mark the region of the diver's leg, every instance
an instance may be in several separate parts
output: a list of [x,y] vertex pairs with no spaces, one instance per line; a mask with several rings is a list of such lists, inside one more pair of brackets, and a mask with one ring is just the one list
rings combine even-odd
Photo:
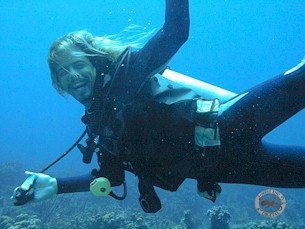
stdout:
[[233,183],[239,183],[260,185],[277,187],[292,188],[305,188],[305,147],[295,146],[285,146],[275,145],[264,142],[258,145],[254,150],[256,152],[246,157],[242,156],[232,164],[223,169],[217,174],[219,178],[218,182]]
[[293,69],[271,79],[247,91],[243,94],[221,106],[223,110],[219,118],[220,132],[222,136],[222,140],[233,143],[242,141],[246,142],[255,140],[258,141],[269,132],[305,107],[305,57],[300,64]]
[[239,183],[286,187],[305,187],[305,147],[294,147],[282,146],[274,147],[268,144],[262,144],[261,140],[265,135],[305,107],[305,58],[302,63],[296,68],[281,75],[275,77],[259,85],[232,99],[221,107],[218,121],[221,141],[220,152],[207,155],[203,159],[209,158],[213,162],[211,168],[205,168],[206,163],[201,163],[201,179],[209,181],[218,182]]

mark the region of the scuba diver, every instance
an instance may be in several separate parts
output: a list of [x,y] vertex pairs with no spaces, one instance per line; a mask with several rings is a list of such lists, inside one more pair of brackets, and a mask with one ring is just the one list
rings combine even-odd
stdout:
[[197,180],[198,193],[214,202],[221,189],[219,183],[239,183],[291,188],[305,188],[305,147],[273,145],[262,140],[264,136],[305,107],[305,59],[298,65],[290,70],[238,95],[234,93],[211,86],[166,69],[168,62],[189,37],[189,0],[166,0],[165,24],[141,49],[135,51],[130,47],[111,41],[111,37],[95,37],[87,31],[72,32],[55,41],[49,50],[48,61],[53,85],[60,94],[69,94],[85,106],[85,113],[81,120],[86,126],[86,145],[77,144],[83,155],[83,162],[90,163],[93,155],[97,155],[99,167],[82,176],[63,178],[55,178],[43,173],[25,172],[29,177],[22,185],[16,188],[12,197],[15,205],[21,205],[32,201],[45,199],[56,194],[75,192],[91,191],[96,195],[110,195],[118,199],[124,199],[111,191],[111,187],[123,185],[125,190],[125,171],[129,171],[138,177],[139,200],[144,212],[156,212],[161,209],[161,202],[155,191],[154,186],[171,191],[176,191],[186,178]]

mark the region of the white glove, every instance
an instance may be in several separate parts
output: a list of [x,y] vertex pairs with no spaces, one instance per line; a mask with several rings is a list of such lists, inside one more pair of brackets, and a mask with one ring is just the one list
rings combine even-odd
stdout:
[[22,185],[16,188],[15,189],[12,198],[14,202],[15,205],[22,205],[30,201],[37,201],[44,200],[56,194],[57,192],[57,182],[56,178],[51,177],[48,175],[41,173],[35,173],[27,171],[25,171],[25,175],[29,177],[24,181]]

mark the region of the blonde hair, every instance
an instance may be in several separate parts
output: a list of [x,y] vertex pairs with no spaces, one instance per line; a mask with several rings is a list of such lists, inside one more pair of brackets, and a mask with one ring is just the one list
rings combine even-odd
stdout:
[[144,42],[155,30],[143,31],[147,29],[136,25],[132,25],[127,27],[120,33],[114,35],[94,36],[89,32],[84,30],[77,31],[69,33],[65,35],[54,41],[50,48],[47,61],[50,69],[52,84],[57,91],[62,95],[65,93],[61,87],[59,80],[56,74],[56,70],[58,66],[60,66],[61,59],[63,58],[64,53],[70,50],[72,46],[79,48],[82,52],[71,52],[76,56],[85,56],[89,58],[94,67],[99,68],[103,65],[106,65],[110,63],[115,62],[120,55],[127,47],[140,48],[143,46]]

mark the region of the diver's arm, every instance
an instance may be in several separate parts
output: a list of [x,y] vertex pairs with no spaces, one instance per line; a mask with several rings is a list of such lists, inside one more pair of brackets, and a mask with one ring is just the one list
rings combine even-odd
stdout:
[[110,156],[104,153],[105,156],[100,160],[100,170],[98,171],[94,169],[92,172],[81,176],[72,177],[64,178],[56,178],[57,182],[57,194],[75,192],[85,192],[90,190],[90,184],[95,178],[100,177],[104,177],[109,180],[112,187],[122,185],[125,179],[125,175],[124,170],[118,161],[114,157],[110,155]]
[[147,43],[142,49],[135,53],[135,68],[140,69],[142,74],[146,76],[157,72],[159,68],[166,64],[170,59],[188,39],[190,22],[189,15],[189,0],[166,0],[165,22],[163,26]]
[[13,201],[14,205],[23,205],[29,202],[33,202],[45,200],[57,194],[73,192],[78,192],[89,191],[90,183],[92,181],[93,177],[90,173],[82,176],[66,178],[55,178],[43,173],[38,173],[26,171],[25,173],[28,178],[18,187],[15,188],[13,194],[11,198]]
[[90,190],[90,183],[97,177],[105,177],[109,180],[112,187],[122,185],[125,179],[125,175],[124,170],[121,165],[120,161],[118,160],[112,155],[105,152],[99,156],[100,166],[100,171],[94,170],[90,173],[80,176],[64,178],[56,178],[57,182],[57,188],[58,186],[57,194],[75,192],[85,192]]
[[76,192],[85,192],[90,190],[90,182],[92,182],[93,178],[92,174],[90,173],[87,174],[79,176],[63,178],[56,178],[57,182],[57,194],[67,193]]

